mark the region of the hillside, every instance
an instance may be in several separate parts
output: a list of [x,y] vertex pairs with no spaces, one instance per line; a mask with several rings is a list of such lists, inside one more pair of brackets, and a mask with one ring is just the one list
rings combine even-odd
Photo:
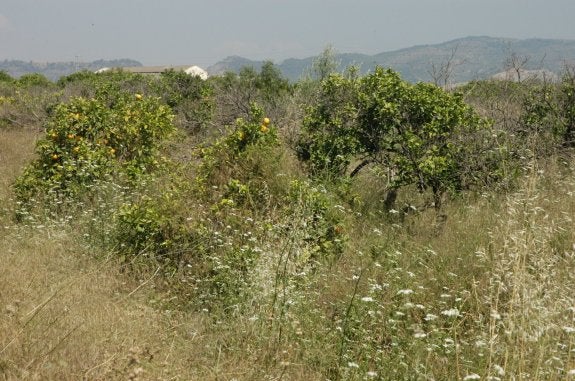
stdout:
[[[401,73],[402,77],[411,82],[432,80],[432,66],[440,67],[450,59],[454,68],[449,82],[456,83],[467,82],[474,79],[485,79],[506,71],[506,61],[514,54],[519,57],[528,59],[524,69],[533,70],[545,70],[558,75],[566,62],[575,61],[575,40],[543,39],[528,39],[524,40],[480,36],[462,38],[437,44],[412,46],[408,48],[371,55],[356,53],[340,53],[335,57],[339,64],[338,70],[343,70],[352,65],[358,66],[363,74],[373,70],[375,66],[390,67]],[[94,71],[104,67],[143,66],[140,62],[128,59],[100,60],[89,62],[60,62],[44,63],[15,60],[0,61],[0,71],[4,71],[15,78],[27,73],[40,73],[53,80],[80,70]],[[309,74],[316,56],[304,58],[289,58],[276,64],[287,79],[295,81]],[[218,75],[228,71],[237,72],[243,67],[252,67],[259,70],[264,62],[238,56],[229,56],[206,69],[210,75]]]
[[[373,70],[375,66],[391,67],[402,74],[403,78],[411,82],[432,80],[430,72],[433,65],[440,66],[454,54],[452,61],[454,68],[452,82],[465,82],[475,79],[485,79],[505,70],[505,62],[512,54],[529,59],[526,65],[527,69],[545,69],[555,73],[560,72],[565,62],[575,60],[575,40],[539,39],[531,39],[521,40],[480,36],[482,37],[468,37],[432,45],[422,45],[394,51],[370,55],[347,53],[335,56],[340,63],[340,71],[351,65],[358,65],[363,73]],[[291,80],[296,80],[309,71],[316,57],[310,57],[301,59],[287,59],[277,65],[284,75]],[[207,69],[211,76],[227,71],[235,71],[244,66],[252,66],[257,69],[261,66],[262,61],[253,61],[240,57],[229,57]]]

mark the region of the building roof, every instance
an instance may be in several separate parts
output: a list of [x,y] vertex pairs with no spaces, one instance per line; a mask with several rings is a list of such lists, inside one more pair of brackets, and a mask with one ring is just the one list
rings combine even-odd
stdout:
[[[133,73],[148,75],[158,75],[168,70],[181,71],[191,75],[198,76],[203,79],[208,79],[208,73],[203,69],[197,66],[179,65],[181,66],[141,66],[127,67],[113,68]],[[114,70],[110,68],[103,68],[96,71],[96,73],[101,73],[109,70]]]

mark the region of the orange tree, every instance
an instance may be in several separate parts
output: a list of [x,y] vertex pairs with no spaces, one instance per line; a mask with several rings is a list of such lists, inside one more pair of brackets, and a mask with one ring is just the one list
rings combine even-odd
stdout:
[[339,75],[332,75],[323,81],[318,104],[310,108],[304,121],[303,130],[297,147],[300,158],[309,163],[312,173],[337,177],[347,172],[350,164],[355,161],[361,162],[351,173],[352,178],[364,165],[373,164],[384,166],[392,175],[390,181],[392,191],[407,185],[415,185],[422,191],[431,190],[435,207],[440,209],[442,196],[449,190],[459,191],[487,175],[474,170],[485,167],[485,163],[491,161],[492,154],[486,141],[490,135],[488,123],[482,119],[456,94],[449,93],[432,84],[420,83],[414,85],[403,81],[395,71],[377,68],[375,72],[362,78],[345,78]]
[[116,93],[111,100],[109,95],[103,98],[74,98],[70,102],[57,105],[45,125],[46,137],[38,142],[36,148],[36,159],[28,165],[24,172],[15,182],[15,190],[19,201],[25,204],[31,200],[49,194],[58,197],[75,197],[81,195],[99,181],[137,181],[139,177],[157,168],[161,162],[160,149],[163,140],[175,131],[170,108],[161,104],[157,98],[147,97],[140,94]]

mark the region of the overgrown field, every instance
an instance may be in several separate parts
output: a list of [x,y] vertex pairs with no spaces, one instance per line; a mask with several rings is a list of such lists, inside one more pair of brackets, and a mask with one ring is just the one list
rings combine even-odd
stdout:
[[53,84],[37,74],[15,79],[0,73],[0,317],[0,380],[562,380],[575,378],[575,158],[575,71],[566,67],[562,83],[477,81],[449,92],[431,84],[407,84],[394,71],[379,69],[361,78],[354,69],[333,74],[328,56],[322,57],[310,77],[293,84],[285,80],[270,62],[259,72],[249,69],[204,81],[175,71],[151,78],[121,72],[72,74]]

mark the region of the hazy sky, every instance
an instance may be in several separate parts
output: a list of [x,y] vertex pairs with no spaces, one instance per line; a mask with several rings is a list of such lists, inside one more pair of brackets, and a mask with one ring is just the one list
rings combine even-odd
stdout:
[[437,43],[472,35],[520,38],[554,38],[575,39],[575,0],[226,0],[0,0],[0,59],[15,59],[39,61],[90,61],[98,59],[132,58],[146,65],[163,64],[194,64],[206,67],[230,55],[239,55],[252,59],[270,59],[277,62],[290,57],[302,58],[318,54],[328,45],[332,45],[336,51],[373,54],[423,44]]

